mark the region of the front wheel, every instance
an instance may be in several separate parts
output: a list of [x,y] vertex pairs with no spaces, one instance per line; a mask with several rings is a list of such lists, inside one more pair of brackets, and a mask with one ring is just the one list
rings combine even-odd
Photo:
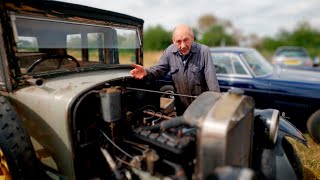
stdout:
[[40,171],[36,168],[40,166],[38,166],[36,156],[30,139],[25,129],[23,128],[22,123],[18,116],[16,112],[6,98],[0,95],[0,159],[0,179],[38,179],[43,177],[39,177]]
[[307,122],[307,128],[310,135],[315,142],[318,143],[320,142],[320,110],[317,111],[311,115]]

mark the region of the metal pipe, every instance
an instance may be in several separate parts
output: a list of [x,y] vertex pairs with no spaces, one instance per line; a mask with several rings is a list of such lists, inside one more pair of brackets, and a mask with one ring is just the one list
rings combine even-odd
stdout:
[[168,120],[172,119],[173,118],[165,115],[163,115],[161,113],[161,115],[154,112],[149,112],[151,111],[144,110],[143,113],[154,116]]
[[184,169],[179,165],[175,163],[169,161],[165,159],[161,160],[168,165],[174,168],[175,172],[175,174],[174,179],[181,180],[187,180],[187,179]]
[[145,89],[135,88],[130,87],[126,87],[126,89],[140,91],[142,91],[156,93],[162,94],[173,95],[184,97],[198,98],[196,97],[198,96],[193,96],[181,94],[172,93],[157,91]]
[[107,135],[108,134],[105,134],[100,128],[100,131],[105,138],[115,147],[127,156],[131,158],[131,159],[134,157],[132,156],[123,150],[112,141]]
[[26,79],[27,82],[38,87],[43,87],[44,85],[44,80],[41,78],[35,78],[37,79],[32,78],[30,79]]
[[113,160],[111,156],[107,150],[101,147],[100,149],[102,153],[110,167],[110,168],[114,174],[117,180],[118,179],[120,180],[123,179],[121,174],[118,172],[115,161]]

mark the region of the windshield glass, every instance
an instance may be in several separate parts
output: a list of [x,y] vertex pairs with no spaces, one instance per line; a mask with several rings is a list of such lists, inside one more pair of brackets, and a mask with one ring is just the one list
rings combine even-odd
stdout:
[[249,51],[242,54],[242,55],[245,60],[251,69],[253,73],[257,76],[261,76],[269,74],[273,72],[273,67],[261,54],[256,51]]
[[11,17],[15,35],[15,40],[17,45],[16,56],[19,62],[22,73],[39,72],[59,70],[64,68],[67,69],[79,67],[86,67],[95,65],[112,64],[132,64],[138,61],[138,54],[141,44],[137,28],[123,28],[108,26],[87,23],[78,23],[67,21],[60,21],[48,19],[12,15]]
[[283,50],[279,52],[278,51],[278,56],[293,57],[308,57],[308,56],[307,52],[301,49],[286,49],[288,50]]

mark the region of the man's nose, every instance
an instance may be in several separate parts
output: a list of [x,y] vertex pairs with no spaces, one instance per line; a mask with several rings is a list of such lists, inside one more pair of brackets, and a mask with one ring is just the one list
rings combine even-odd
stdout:
[[181,49],[183,49],[187,46],[186,45],[183,41],[181,44]]

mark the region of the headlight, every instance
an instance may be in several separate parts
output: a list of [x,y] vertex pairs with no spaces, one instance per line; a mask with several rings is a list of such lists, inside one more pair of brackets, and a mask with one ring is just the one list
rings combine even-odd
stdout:
[[264,110],[255,110],[255,123],[256,133],[261,135],[263,132],[263,135],[268,141],[269,142],[273,144],[276,142],[279,126],[280,113],[278,110],[274,109],[266,109]]

